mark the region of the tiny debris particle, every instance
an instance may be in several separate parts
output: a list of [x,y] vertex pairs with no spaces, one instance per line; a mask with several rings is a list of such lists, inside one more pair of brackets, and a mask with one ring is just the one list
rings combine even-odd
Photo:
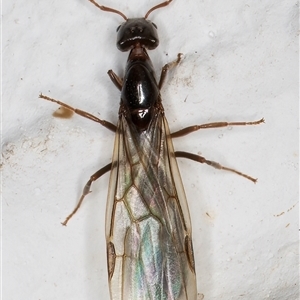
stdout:
[[66,119],[71,118],[73,116],[74,112],[66,108],[61,106],[61,107],[58,108],[53,114],[54,118],[55,117]]

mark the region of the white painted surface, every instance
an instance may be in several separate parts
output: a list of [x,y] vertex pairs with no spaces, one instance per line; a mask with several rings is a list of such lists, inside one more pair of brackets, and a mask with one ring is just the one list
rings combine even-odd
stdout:
[[[160,47],[150,53],[158,72],[163,64],[175,58],[178,52],[185,53],[185,59],[169,79],[162,92],[167,116],[171,129],[176,130],[192,124],[221,121],[266,119],[266,124],[260,126],[225,129],[213,129],[192,134],[174,142],[176,149],[194,152],[259,178],[256,185],[240,177],[185,160],[179,162],[191,212],[199,291],[207,300],[226,299],[257,299],[291,300],[298,299],[298,125],[297,52],[298,8],[295,1],[248,1],[244,0],[208,1],[174,0],[169,7],[153,12],[151,19],[158,25],[160,36]],[[77,116],[69,120],[54,119],[51,114],[58,106],[38,99],[39,92],[59,99],[115,123],[117,119],[119,93],[105,73],[110,68],[122,76],[127,55],[119,52],[115,46],[115,30],[122,20],[117,15],[101,12],[86,0],[45,1],[32,0],[28,1],[4,1],[3,6],[3,194],[2,200],[3,236],[3,300],[26,299],[109,299],[108,293],[104,231],[105,202],[108,182],[108,174],[92,186],[94,191],[65,229],[60,224],[73,208],[89,176],[110,161],[114,135],[95,123]],[[101,3],[121,10],[129,17],[140,16],[159,1],[127,0]]]

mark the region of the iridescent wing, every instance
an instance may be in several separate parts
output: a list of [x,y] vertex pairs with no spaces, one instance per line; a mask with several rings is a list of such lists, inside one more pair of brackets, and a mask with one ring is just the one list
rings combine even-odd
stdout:
[[108,273],[112,300],[196,300],[196,279],[191,234],[191,226],[188,208],[175,156],[167,122],[162,111],[159,111],[152,120],[147,130],[139,133],[127,121],[122,114],[117,128],[107,205],[106,218],[106,228]]

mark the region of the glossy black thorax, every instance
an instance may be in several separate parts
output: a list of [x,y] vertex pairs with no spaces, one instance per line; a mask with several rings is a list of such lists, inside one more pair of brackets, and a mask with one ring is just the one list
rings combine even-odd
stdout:
[[135,57],[134,59],[130,59],[131,55],[129,57],[126,68],[125,76],[123,80],[123,85],[121,95],[121,99],[126,111],[127,118],[130,118],[130,120],[139,130],[143,130],[147,128],[152,118],[154,111],[154,109],[157,103],[160,92],[154,75],[152,64],[145,50],[144,52],[144,56]]

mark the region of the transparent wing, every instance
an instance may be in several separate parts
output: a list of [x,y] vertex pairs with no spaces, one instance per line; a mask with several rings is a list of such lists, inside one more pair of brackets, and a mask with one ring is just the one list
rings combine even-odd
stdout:
[[106,214],[106,227],[108,270],[110,285],[111,299],[116,300],[176,300],[196,300],[196,283],[191,233],[190,217],[184,191],[179,173],[167,122],[162,112],[152,119],[147,131],[140,133],[130,127],[124,116],[120,118],[116,135]]

